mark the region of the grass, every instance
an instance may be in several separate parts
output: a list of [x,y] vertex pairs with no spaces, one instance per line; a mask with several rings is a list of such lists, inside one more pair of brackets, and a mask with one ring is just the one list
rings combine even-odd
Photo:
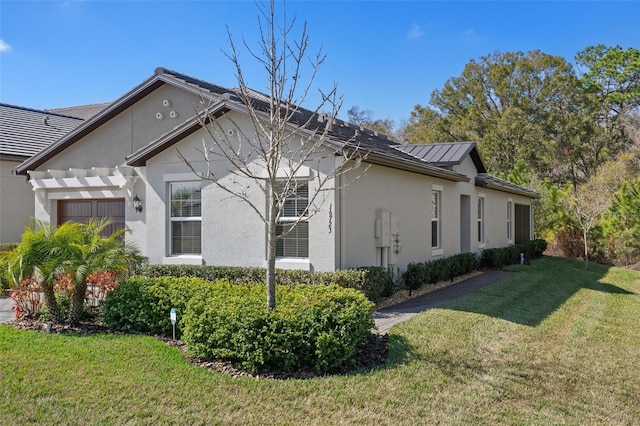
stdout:
[[640,272],[594,265],[586,272],[581,263],[559,258],[542,258],[527,266],[510,267],[515,272],[504,280],[440,308],[419,315],[391,330],[389,360],[381,369],[345,376],[283,381],[235,378],[194,367],[184,360],[178,350],[147,336],[119,335],[94,335],[89,337],[22,332],[0,325],[0,424],[351,424],[409,425],[428,424],[640,424]]

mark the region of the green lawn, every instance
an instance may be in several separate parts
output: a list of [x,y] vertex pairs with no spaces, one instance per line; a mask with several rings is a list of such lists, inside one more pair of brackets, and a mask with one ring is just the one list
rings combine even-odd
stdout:
[[542,258],[528,266],[511,268],[515,273],[500,282],[450,304],[417,316],[393,329],[390,341],[390,361],[378,370],[348,376],[282,381],[230,377],[191,366],[177,350],[147,336],[103,335],[84,337],[23,332],[0,325],[0,424],[319,424],[407,425],[424,424],[640,424],[640,273],[595,265],[585,272],[582,263],[558,258]]

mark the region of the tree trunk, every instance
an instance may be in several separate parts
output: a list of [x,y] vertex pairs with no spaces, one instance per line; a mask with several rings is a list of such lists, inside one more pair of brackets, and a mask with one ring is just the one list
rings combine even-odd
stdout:
[[585,269],[588,270],[589,268],[588,249],[588,245],[587,234],[588,234],[586,230],[584,230],[583,233],[584,247],[585,265]]
[[81,318],[83,312],[87,286],[86,281],[81,284],[76,284],[73,291],[70,310],[69,315],[69,324],[77,324]]
[[59,308],[55,297],[55,293],[52,285],[42,285],[42,289],[43,291],[45,304],[51,321],[57,324],[62,322]]
[[277,207],[274,195],[269,193],[269,209],[267,229],[267,272],[266,276],[267,286],[267,305],[269,309],[275,309],[276,304],[275,286],[276,288],[275,272],[277,237],[277,224],[276,220],[277,216]]

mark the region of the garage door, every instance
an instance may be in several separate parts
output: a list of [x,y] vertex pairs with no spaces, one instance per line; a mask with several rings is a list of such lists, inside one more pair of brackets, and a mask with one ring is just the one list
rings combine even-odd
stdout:
[[100,200],[60,200],[58,203],[58,225],[70,221],[81,223],[88,223],[90,218],[110,218],[111,222],[105,229],[102,236],[107,236],[119,229],[124,229],[125,225],[125,199],[102,199]]

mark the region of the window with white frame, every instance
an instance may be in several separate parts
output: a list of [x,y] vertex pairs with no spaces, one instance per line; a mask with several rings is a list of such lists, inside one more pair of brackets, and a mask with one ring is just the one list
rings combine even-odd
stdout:
[[508,200],[507,205],[507,240],[510,241],[512,240],[512,202]]
[[171,251],[171,255],[197,255],[201,254],[201,223],[202,219],[201,186],[201,182],[175,182],[177,183],[170,183],[170,229]]
[[484,221],[484,203],[485,199],[482,197],[478,197],[477,216],[477,220],[478,242],[481,244],[485,242]]
[[276,257],[283,258],[309,258],[309,227],[307,215],[309,183],[302,184],[297,184],[294,191],[286,199],[283,206],[283,210],[276,228],[276,232],[279,237],[276,244]]
[[431,196],[431,222],[432,248],[435,249],[441,248],[442,243],[441,238],[441,204],[442,192],[437,190],[433,190]]

